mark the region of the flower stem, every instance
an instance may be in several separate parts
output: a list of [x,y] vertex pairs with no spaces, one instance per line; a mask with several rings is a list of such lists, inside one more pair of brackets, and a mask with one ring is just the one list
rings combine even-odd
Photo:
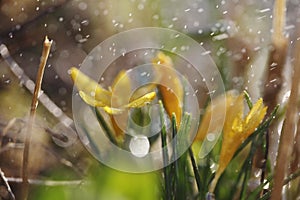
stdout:
[[159,101],[160,107],[160,111],[161,129],[161,138],[163,157],[163,163],[164,167],[163,169],[165,185],[165,199],[170,200],[172,192],[171,191],[171,181],[169,171],[169,167],[167,166],[169,162],[169,156],[167,146],[167,134],[166,130],[165,121],[164,107],[162,101]]
[[192,165],[195,178],[198,190],[199,194],[201,190],[201,181],[199,172],[197,164],[195,160],[195,158],[191,147],[187,150],[189,151],[189,155],[191,160]]

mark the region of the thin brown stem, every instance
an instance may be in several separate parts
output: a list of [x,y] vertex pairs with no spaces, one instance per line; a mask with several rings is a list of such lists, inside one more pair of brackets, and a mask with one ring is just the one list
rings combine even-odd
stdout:
[[[295,141],[293,149],[293,154],[292,158],[294,159],[292,162],[291,166],[291,170],[292,172],[296,171],[299,167],[300,163],[300,119],[298,122],[297,128],[297,132],[295,137]],[[298,111],[300,110],[299,108]]]
[[52,41],[48,41],[47,35],[44,42],[44,43],[42,55],[40,62],[39,69],[37,75],[34,92],[33,95],[30,112],[29,119],[27,125],[25,141],[24,146],[23,156],[22,177],[23,184],[22,185],[22,196],[24,200],[26,200],[28,196],[29,185],[28,178],[28,167],[29,155],[29,151],[31,136],[33,125],[35,119],[35,115],[38,103],[38,99],[41,88],[45,66],[50,52]]
[[15,197],[11,189],[7,179],[4,174],[4,173],[1,169],[0,167],[0,184],[2,188],[1,187],[2,193],[1,191],[0,197],[1,199],[14,200],[15,200]]
[[[285,19],[286,5],[286,0],[275,0],[273,15],[273,30],[272,39],[267,66],[266,78],[263,98],[265,103],[268,107],[268,115],[272,112],[277,105],[279,93],[282,87],[283,79],[283,69],[286,62],[287,57],[287,53],[288,41],[284,34]],[[274,122],[269,128],[266,134],[266,141],[269,145],[263,156],[263,153],[259,153],[255,156],[258,164],[258,168],[261,168],[263,172],[261,178],[262,182],[267,174],[265,162],[267,161],[266,158],[269,158],[268,152],[272,152],[277,150],[277,142],[278,138],[276,132],[277,128]],[[272,163],[275,159],[274,157],[270,157]],[[257,152],[263,152],[262,150]]]
[[273,28],[273,32],[274,30],[272,37],[273,42],[277,43],[283,39],[284,39],[284,32],[285,20],[286,4],[286,0],[276,0],[275,2],[274,9],[274,13]]
[[287,43],[288,45],[287,39],[284,35],[285,17],[285,0],[276,0],[275,5],[274,12],[274,16],[273,27],[274,31],[272,37],[272,42],[269,56],[268,61],[267,77],[265,86],[264,91],[264,101],[268,107],[268,113],[272,112],[272,110],[276,107],[277,103],[277,96],[281,89],[283,80],[282,74],[283,68],[285,64],[287,55]]
[[294,74],[293,72],[291,91],[289,101],[287,105],[287,109],[286,116],[281,133],[279,146],[275,169],[274,182],[274,187],[271,196],[271,200],[281,199],[281,195],[282,189],[284,182],[285,175],[287,171],[287,167],[290,162],[290,156],[291,156],[294,139],[294,134],[296,129],[297,123],[297,115],[298,109],[297,111],[298,96],[300,76],[299,77],[300,71],[300,41],[297,41],[296,46],[295,53]]

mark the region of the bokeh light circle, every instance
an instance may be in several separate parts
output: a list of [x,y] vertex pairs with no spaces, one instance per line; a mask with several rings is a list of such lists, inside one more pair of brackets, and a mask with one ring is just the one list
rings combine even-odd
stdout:
[[[94,80],[103,83],[104,75],[116,60],[138,51],[146,51],[153,55],[144,54],[145,58],[143,63],[134,64],[125,72],[131,81],[132,87],[127,97],[128,101],[133,92],[143,86],[150,84],[158,84],[166,85],[152,73],[153,67],[151,60],[157,52],[162,51],[170,54],[174,60],[181,60],[174,64],[174,69],[167,68],[173,70],[170,74],[177,74],[184,87],[184,96],[183,111],[189,113],[191,117],[191,128],[186,137],[184,146],[178,149],[176,156],[170,156],[169,162],[163,163],[162,154],[163,149],[167,149],[172,153],[172,148],[180,143],[182,138],[171,138],[170,121],[165,113],[167,128],[170,135],[167,145],[162,149],[159,136],[161,125],[160,126],[159,109],[157,101],[160,97],[158,96],[156,100],[150,103],[149,122],[152,132],[149,134],[143,134],[143,127],[133,126],[129,129],[125,126],[122,128],[131,139],[128,142],[128,148],[121,148],[112,143],[103,131],[96,118],[95,111],[82,100],[78,94],[78,91],[74,87],[72,101],[74,122],[79,136],[82,142],[91,154],[102,163],[117,170],[134,173],[141,173],[148,172],[160,169],[170,164],[179,158],[189,147],[192,143],[198,129],[200,112],[199,97],[197,93],[199,89],[196,83],[201,81],[205,86],[210,97],[213,98],[224,93],[224,85],[220,74],[209,54],[201,45],[191,38],[186,35],[176,31],[163,28],[149,27],[129,30],[112,36],[95,47],[87,56],[81,65],[80,70]],[[111,119],[102,111],[104,119],[108,121]],[[212,114],[212,119],[219,114],[213,111]],[[122,66],[117,66],[116,71],[123,69]],[[129,56],[129,58],[134,60],[136,56]],[[128,121],[133,121],[129,114]],[[109,84],[102,84],[106,88]],[[140,145],[144,145],[145,148],[140,148]],[[163,76],[168,76],[168,74],[160,74]],[[166,87],[172,88],[172,84]],[[161,65],[162,69],[167,66]],[[121,80],[119,86],[122,87]]]

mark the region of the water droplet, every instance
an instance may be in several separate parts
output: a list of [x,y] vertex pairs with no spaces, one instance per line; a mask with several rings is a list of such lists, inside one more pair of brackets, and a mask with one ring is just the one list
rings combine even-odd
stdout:
[[197,27],[201,24],[197,21],[195,21],[193,24],[194,27]]
[[143,10],[144,8],[144,4],[140,3],[139,5],[138,3],[138,10]]
[[152,18],[155,20],[158,20],[159,19],[159,15],[156,14],[155,16],[154,14]]
[[256,178],[260,177],[262,172],[261,169],[257,169],[255,170],[254,171],[254,175]]
[[132,154],[137,157],[143,157],[147,155],[149,151],[150,147],[150,144],[148,138],[144,136],[134,136],[130,141],[129,148]]
[[208,141],[212,142],[213,141],[217,138],[216,137],[214,133],[208,133],[206,137]]
[[199,8],[198,11],[200,13],[201,13],[205,10],[203,8]]
[[86,10],[87,8],[87,4],[85,2],[81,2],[78,4],[78,8],[81,10]]
[[83,24],[85,26],[86,26],[90,23],[89,22],[88,20],[84,20],[80,23]]

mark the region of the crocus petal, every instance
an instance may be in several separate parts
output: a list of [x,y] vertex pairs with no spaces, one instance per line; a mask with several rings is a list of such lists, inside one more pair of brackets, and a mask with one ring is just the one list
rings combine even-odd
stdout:
[[114,80],[111,88],[112,90],[112,100],[111,105],[114,107],[120,107],[128,103],[131,93],[131,83],[129,78],[127,75],[125,70],[121,70],[118,74]]
[[243,115],[244,105],[243,99],[243,95],[240,95],[233,105],[232,105],[228,111],[228,114],[223,131],[223,138],[222,145],[219,162],[219,166],[216,173],[215,177],[211,184],[210,188],[210,192],[213,192],[219,178],[224,171],[231,160],[234,154],[238,148],[244,141],[248,137],[252,134],[259,125],[263,119],[266,113],[267,107],[264,106],[262,99],[258,100],[245,118],[244,120]]
[[89,105],[93,106],[94,107],[103,107],[107,105],[102,102],[97,100],[93,97],[90,97],[92,96],[86,94],[85,92],[81,91],[79,91],[79,94],[80,96],[84,101],[86,103]]
[[70,70],[72,80],[79,91],[83,91],[84,92],[89,96],[93,96],[95,99],[96,100],[108,106],[110,106],[111,96],[111,92],[108,91],[104,89],[95,81],[87,76],[75,67],[72,67]]
[[248,135],[255,131],[256,128],[261,122],[265,116],[267,111],[267,107],[263,105],[263,100],[260,98],[254,105],[252,109],[251,109],[249,113],[246,117],[244,124],[244,134],[247,138],[248,136]]
[[146,94],[139,98],[130,102],[130,103],[125,106],[127,108],[139,108],[144,106],[148,104],[156,97],[156,93],[154,92],[149,92],[151,93]]
[[114,108],[106,106],[104,106],[103,109],[105,112],[111,115],[118,115],[124,112],[124,110],[122,109]]
[[[198,130],[198,132],[196,136],[195,141],[203,141],[208,133],[214,133],[216,134],[221,132],[224,124],[223,120],[225,118],[229,108],[233,105],[233,102],[237,99],[237,95],[232,91],[228,91],[225,95],[219,96],[211,101],[207,107]],[[212,119],[212,114],[213,112],[218,113],[218,114],[217,118]]]
[[[156,57],[152,62],[158,74],[162,75],[160,81],[161,85],[158,85],[158,89],[159,89],[161,94],[165,109],[170,118],[172,118],[172,113],[175,113],[176,117],[176,121],[177,125],[180,125],[182,114],[183,89],[183,87],[179,78],[176,73],[176,72],[173,68],[173,64],[171,58],[167,56],[163,53],[159,52]],[[168,68],[163,68],[158,65],[162,65]]]

